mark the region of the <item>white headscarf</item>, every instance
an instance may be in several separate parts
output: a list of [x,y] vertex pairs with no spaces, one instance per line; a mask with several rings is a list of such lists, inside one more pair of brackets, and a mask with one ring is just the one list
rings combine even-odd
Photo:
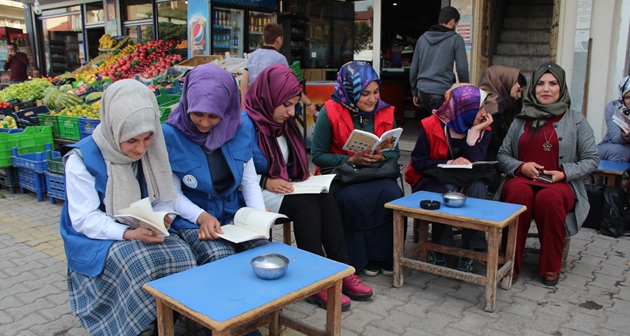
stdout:
[[148,195],[152,201],[157,198],[166,201],[173,200],[178,196],[172,182],[170,166],[160,122],[160,114],[155,96],[146,86],[135,80],[121,80],[108,87],[102,96],[100,110],[101,122],[93,132],[93,139],[100,150],[106,163],[108,179],[106,190],[105,203],[107,216],[114,216],[118,210],[123,209],[141,198],[141,193],[132,164],[138,159],[134,159],[121,152],[120,143],[147,132],[153,132],[153,138],[150,145],[140,160],[147,188]]
[[625,106],[623,97],[629,90],[630,92],[630,76],[625,76],[620,82],[618,88],[619,88],[620,96],[619,100],[617,100],[613,101],[613,103],[614,107],[618,109],[619,111],[627,116],[630,116],[630,109],[626,106]]

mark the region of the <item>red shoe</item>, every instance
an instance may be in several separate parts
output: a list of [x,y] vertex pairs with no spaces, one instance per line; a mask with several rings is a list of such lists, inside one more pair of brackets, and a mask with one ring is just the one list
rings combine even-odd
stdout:
[[[307,302],[317,305],[321,308],[326,309],[328,300],[328,296],[327,289],[325,289],[306,299]],[[342,294],[341,302],[342,306],[342,311],[348,311],[350,308],[351,302],[350,298]]]
[[343,285],[342,289],[342,293],[346,295],[351,299],[357,301],[361,301],[368,300],[373,294],[371,287],[362,283],[358,276],[354,274],[345,277],[342,281]]
[[559,280],[560,272],[546,272],[542,277],[542,282],[544,285],[551,286],[556,286]]

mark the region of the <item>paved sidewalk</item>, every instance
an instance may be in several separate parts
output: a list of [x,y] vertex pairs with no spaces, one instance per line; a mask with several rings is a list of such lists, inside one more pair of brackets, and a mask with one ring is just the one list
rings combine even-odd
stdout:
[[[497,290],[496,313],[484,313],[484,287],[414,271],[406,271],[405,284],[402,288],[393,288],[391,276],[360,277],[375,290],[373,300],[366,302],[353,302],[351,310],[343,314],[342,330],[344,335],[629,335],[630,305],[629,274],[630,238],[615,239],[600,235],[591,229],[583,229],[572,239],[567,269],[561,276],[561,281],[556,288],[543,286],[536,273],[537,256],[531,255],[525,258],[525,271],[509,291]],[[10,195],[7,189],[0,189],[5,197],[0,199],[0,253],[3,257],[0,263],[0,335],[88,335],[70,311],[67,292],[65,255],[58,231],[58,215],[63,202],[51,206],[48,201],[38,202],[33,193]],[[300,302],[285,309],[285,313],[322,328],[325,321],[325,311],[305,302]],[[281,226],[274,228],[274,240],[281,241]],[[184,335],[181,322],[177,327],[178,335]],[[286,331],[284,335],[296,335],[294,331]]]

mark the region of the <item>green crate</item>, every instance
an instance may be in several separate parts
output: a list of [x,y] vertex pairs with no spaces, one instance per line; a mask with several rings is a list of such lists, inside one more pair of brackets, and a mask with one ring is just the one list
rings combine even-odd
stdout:
[[54,138],[60,138],[60,132],[58,116],[57,115],[43,114],[39,114],[38,116],[40,124],[40,126],[50,126],[52,129],[52,134]]
[[81,140],[80,131],[78,120],[78,117],[67,116],[63,115],[59,115],[58,118],[59,121],[60,137],[65,139],[76,140]]
[[165,123],[167,120],[170,114],[179,104],[179,99],[176,101],[172,101],[171,104],[166,104],[162,106],[159,106],[159,108],[161,115],[160,119],[161,123]]
[[162,107],[165,105],[170,105],[177,102],[181,99],[181,95],[179,94],[167,94],[165,89],[164,88],[160,88],[160,95],[156,96],[156,99],[159,106]]
[[11,149],[15,146],[19,155],[45,151],[46,150],[45,143],[53,144],[52,129],[48,126],[29,126],[22,132],[16,133],[0,132],[0,168],[3,168],[12,166]]
[[48,165],[47,170],[52,172],[55,173],[64,174],[65,170],[64,169],[64,165],[62,159],[63,158],[50,158],[52,159],[47,159],[47,161]]

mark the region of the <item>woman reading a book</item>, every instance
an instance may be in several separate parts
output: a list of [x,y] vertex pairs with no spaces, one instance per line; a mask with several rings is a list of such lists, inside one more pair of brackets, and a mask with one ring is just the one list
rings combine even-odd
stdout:
[[[332,96],[321,110],[315,126],[311,150],[313,163],[323,170],[331,169],[347,162],[354,162],[364,164],[374,163],[389,158],[398,159],[400,155],[397,145],[393,150],[372,152],[370,148],[357,153],[342,149],[354,128],[373,133],[378,137],[395,126],[394,108],[380,99],[381,82],[373,68],[368,63],[353,61],[342,66],[337,77],[337,83]],[[387,275],[393,275],[393,218],[392,211],[384,208],[384,204],[395,199],[402,197],[402,192],[395,179],[383,178],[368,182],[342,186],[334,194],[341,213],[344,229],[344,234],[350,258],[350,264],[357,270],[369,276],[376,276],[380,272]]]
[[[73,150],[64,156],[67,200],[61,211],[60,229],[64,244],[68,265],[67,281],[71,308],[83,326],[93,335],[138,335],[156,319],[155,298],[140,288],[147,282],[195,267],[195,258],[189,246],[177,236],[157,237],[150,230],[143,228],[134,229],[115,221],[113,217],[132,203],[146,197],[151,199],[154,207],[169,209],[179,196],[171,183],[171,173],[159,119],[160,115],[154,94],[145,85],[133,80],[122,80],[113,84],[105,91],[101,100],[101,122],[92,135],[71,146]],[[166,227],[170,225],[171,219],[167,216],[163,220]]]
[[[468,84],[457,84],[446,92],[444,104],[430,116],[421,121],[416,144],[411,155],[411,162],[405,174],[405,179],[412,187],[413,192],[423,190],[444,193],[451,191],[459,191],[470,197],[485,199],[488,191],[487,184],[494,173],[494,169],[454,169],[437,167],[441,164],[466,165],[476,161],[484,160],[492,132],[487,128],[493,121],[492,116],[485,111],[484,104],[486,93],[475,86]],[[487,246],[484,232],[464,228],[462,238],[463,248],[473,250],[486,250]],[[453,247],[453,234],[452,227],[448,225],[432,223],[432,242]],[[472,272],[473,259],[459,257],[457,269],[466,272]],[[442,253],[436,252],[429,255],[429,262],[441,266],[448,266]]]
[[[603,139],[598,145],[598,151],[600,159],[619,162],[630,162],[630,81],[630,76],[626,76],[619,82],[619,99],[612,101],[606,105],[605,112],[605,118],[607,127],[607,131]],[[629,128],[624,131],[617,123]]]
[[[256,167],[262,172],[260,183],[267,207],[272,211],[284,214],[292,220],[297,246],[306,251],[343,263],[350,264],[347,248],[344,239],[341,218],[334,196],[329,193],[299,194],[290,194],[294,189],[292,183],[309,179],[310,173],[303,140],[294,117],[295,107],[299,102],[302,90],[294,74],[286,66],[274,65],[264,69],[249,89],[244,99],[246,113],[256,125],[256,140],[267,163]],[[357,276],[353,274],[343,279],[342,309],[350,308],[350,298],[354,300],[368,300],[372,295],[372,289],[361,282]],[[323,290],[308,300],[325,308],[327,301],[327,290]]]
[[253,162],[253,125],[248,118],[241,118],[238,86],[232,74],[212,63],[196,67],[186,77],[181,99],[178,106],[170,115],[163,127],[170,162],[173,173],[172,179],[176,189],[185,196],[178,211],[181,215],[174,220],[172,227],[191,247],[200,265],[221,259],[241,251],[250,249],[270,243],[265,239],[256,239],[236,244],[219,237],[223,232],[221,226],[232,222],[235,214],[239,209],[246,206],[265,211],[265,207]]
[[498,153],[499,168],[507,174],[495,195],[495,199],[511,203],[524,205],[528,208],[519,216],[513,280],[523,271],[521,264],[525,245],[532,218],[535,219],[541,245],[538,269],[538,274],[542,276],[543,284],[553,286],[557,285],[562,265],[562,253],[566,234],[575,235],[588,215],[589,204],[582,178],[597,169],[599,162],[593,130],[581,113],[570,110],[570,99],[563,68],[554,63],[544,63],[533,72],[531,86],[527,89],[522,112],[516,116]]

